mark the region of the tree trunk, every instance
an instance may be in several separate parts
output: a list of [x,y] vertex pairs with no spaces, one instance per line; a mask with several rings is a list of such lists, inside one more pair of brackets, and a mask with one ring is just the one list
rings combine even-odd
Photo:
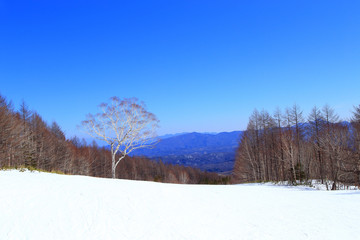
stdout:
[[115,179],[116,177],[116,170],[115,159],[115,155],[112,155],[112,178]]
[[334,180],[331,190],[337,190],[336,184],[336,180]]
[[112,164],[112,178],[115,179],[116,177],[116,170],[115,172],[116,168],[115,159],[116,156],[114,148],[115,147],[114,143],[111,143],[111,148]]
[[117,166],[120,162],[125,156],[123,154],[116,162],[116,154],[112,154],[112,178],[116,178],[116,168]]

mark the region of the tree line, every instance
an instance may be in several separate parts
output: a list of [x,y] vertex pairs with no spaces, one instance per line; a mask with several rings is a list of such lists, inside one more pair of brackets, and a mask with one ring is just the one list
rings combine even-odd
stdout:
[[[28,106],[22,101],[19,111],[15,110],[12,104],[0,95],[0,168],[18,168],[23,167],[31,169],[37,169],[52,172],[60,172],[68,174],[84,175],[98,177],[112,177],[112,152],[107,148],[98,146],[94,140],[91,144],[87,144],[85,140],[80,140],[77,136],[67,140],[60,126],[55,122],[49,125],[44,121],[38,113],[29,110]],[[207,173],[193,168],[176,165],[163,164],[161,160],[156,161],[150,160],[144,157],[134,157],[126,156],[119,164],[116,174],[117,178],[127,179],[155,181],[173,183],[210,183],[214,184],[219,183],[226,183],[229,179],[218,175],[214,173]]]
[[350,121],[342,121],[332,108],[326,105],[321,109],[314,107],[306,119],[300,108],[296,104],[282,112],[279,108],[272,115],[268,112],[255,110],[249,119],[247,129],[241,139],[236,155],[233,176],[236,182],[271,181],[289,181],[293,183],[303,182],[310,179],[319,179],[322,183],[330,179],[333,183],[331,187],[334,191],[338,183],[360,185],[360,105],[354,108],[353,116]]

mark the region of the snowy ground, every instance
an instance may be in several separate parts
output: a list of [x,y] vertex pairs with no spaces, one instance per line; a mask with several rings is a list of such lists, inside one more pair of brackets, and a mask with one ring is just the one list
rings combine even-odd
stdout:
[[319,191],[308,188],[288,187],[254,184],[227,186],[179,185],[135,181],[103,179],[79,176],[69,176],[44,173],[19,172],[14,171],[0,171],[0,239],[154,239],[158,240],[191,239],[197,240],[204,239],[262,239],[317,239],[360,239],[360,191]]

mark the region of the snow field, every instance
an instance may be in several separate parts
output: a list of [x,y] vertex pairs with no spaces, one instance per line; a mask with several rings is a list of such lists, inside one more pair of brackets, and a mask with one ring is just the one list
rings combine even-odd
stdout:
[[193,185],[182,185],[112,179],[106,179],[78,176],[71,176],[34,172],[0,171],[0,239],[157,239],[196,239],[277,239],[360,239],[360,191],[317,191],[309,188],[287,187],[259,184],[250,184],[227,186]]

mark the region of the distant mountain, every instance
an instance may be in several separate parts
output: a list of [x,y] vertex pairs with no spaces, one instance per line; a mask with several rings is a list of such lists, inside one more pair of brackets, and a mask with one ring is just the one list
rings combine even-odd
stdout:
[[161,139],[165,139],[181,135],[187,134],[189,132],[186,132],[182,133],[170,134],[166,134],[158,137]]
[[160,159],[165,163],[177,164],[194,167],[211,172],[228,173],[232,171],[233,166],[235,159],[235,151],[238,145],[241,136],[243,132],[241,131],[236,131],[232,132],[224,132],[215,134],[211,133],[199,133],[195,132],[191,133],[186,133],[170,136],[160,137],[161,141],[152,149],[140,149],[134,152],[132,155],[140,156],[140,155],[155,159]]

